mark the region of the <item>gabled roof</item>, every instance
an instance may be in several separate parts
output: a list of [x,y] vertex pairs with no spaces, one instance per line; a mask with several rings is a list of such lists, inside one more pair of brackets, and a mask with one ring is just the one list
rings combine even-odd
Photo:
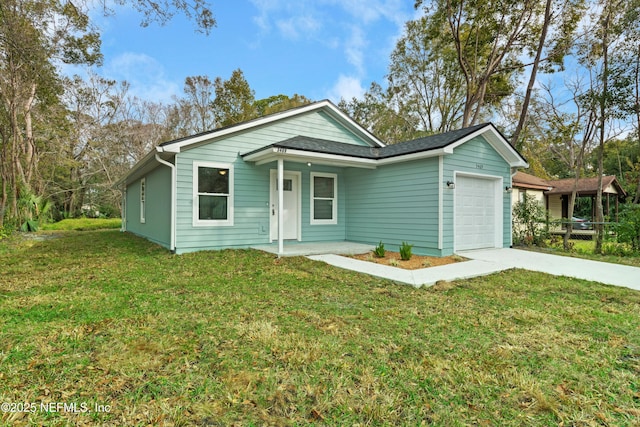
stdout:
[[385,144],[363,127],[343,112],[334,104],[328,100],[324,100],[302,106],[232,125],[174,140],[162,143],[158,146],[159,151],[172,152],[177,152],[191,145],[206,141],[228,136],[232,134],[255,128],[282,120],[288,118],[315,111],[323,111],[340,123],[369,145],[381,147],[385,146]]
[[366,167],[372,166],[372,161],[382,164],[398,161],[430,157],[453,153],[454,148],[475,137],[482,134],[485,138],[512,167],[524,167],[529,166],[522,157],[497,130],[490,122],[466,128],[381,147],[368,147],[360,146],[304,136],[298,136],[279,142],[242,154],[243,159],[261,164],[269,162],[286,154],[289,159],[294,157],[299,161],[315,161],[322,160],[323,155],[329,156],[323,160],[345,164],[350,162],[354,164],[358,163],[357,158]]
[[547,191],[553,188],[548,182],[538,177],[519,171],[512,177],[512,184],[514,187],[535,189],[540,190]]
[[[569,194],[573,191],[574,179],[569,177],[568,179],[556,180],[551,180],[547,182],[553,187],[547,194]],[[592,177],[590,178],[582,178],[578,180],[577,192],[584,195],[591,194],[596,194],[598,187],[598,177]],[[602,176],[603,184],[603,192],[614,194],[613,192],[607,190],[608,188],[613,187],[619,196],[626,197],[626,193],[617,180],[615,176]]]
[[363,127],[343,112],[329,100],[324,100],[272,114],[237,124],[161,143],[139,161],[122,177],[113,186],[117,187],[130,180],[134,180],[147,173],[158,165],[157,159],[158,155],[165,160],[170,159],[174,155],[191,146],[202,143],[209,142],[251,129],[277,122],[292,117],[314,112],[321,111],[328,115],[350,131],[363,142],[372,147],[384,147],[385,144]]
[[[519,171],[512,177],[512,183],[514,187],[534,189],[543,191],[547,194],[552,195],[564,195],[572,193],[574,184],[574,178],[570,178],[558,180],[547,180]],[[577,186],[577,193],[580,195],[593,195],[597,193],[598,185],[598,177],[591,177],[589,178],[579,178]],[[623,198],[628,195],[621,186],[614,175],[603,176],[603,193],[616,194]],[[607,191],[612,188],[616,191]]]

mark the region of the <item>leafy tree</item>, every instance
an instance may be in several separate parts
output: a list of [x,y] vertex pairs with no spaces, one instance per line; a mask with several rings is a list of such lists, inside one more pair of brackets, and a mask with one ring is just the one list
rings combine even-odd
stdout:
[[291,97],[281,94],[254,101],[254,108],[256,116],[260,117],[297,107],[306,105],[311,103],[312,101],[304,96],[295,94]]
[[[514,146],[519,149],[523,146],[521,136],[527,121],[529,108],[538,71],[545,61],[546,65],[544,69],[548,72],[553,70],[553,66],[556,65],[562,68],[563,60],[573,46],[572,39],[585,7],[585,0],[546,0],[542,20],[538,28],[534,25],[534,31],[540,34],[527,86],[520,110],[519,118],[511,139]],[[550,32],[555,35],[549,41],[548,37]],[[543,58],[545,52],[547,57]]]
[[214,83],[215,91],[215,98],[212,105],[217,125],[223,127],[249,120],[256,117],[256,113],[254,105],[255,99],[255,93],[250,87],[243,73],[239,68],[233,71],[229,80],[223,80],[219,77],[216,78]]
[[[18,218],[18,202],[22,194],[33,194],[40,197],[46,185],[41,178],[39,161],[41,150],[56,151],[56,147],[44,147],[57,138],[47,138],[35,133],[36,129],[48,127],[35,122],[37,110],[49,107],[53,110],[60,102],[62,86],[57,68],[60,63],[97,65],[101,60],[99,35],[91,25],[87,8],[95,4],[87,0],[70,1],[62,0],[3,0],[0,4],[0,154],[0,227],[4,224],[5,217]],[[116,0],[116,4],[133,6],[144,14],[143,26],[154,20],[163,24],[176,13],[182,13],[195,20],[202,31],[209,32],[215,25],[213,14],[206,0]],[[105,13],[111,13],[108,0],[98,0]]]
[[[438,46],[451,46],[464,81],[464,105],[461,126],[465,127],[478,122],[488,108],[499,105],[502,99],[511,95],[515,89],[514,78],[521,71],[523,64],[520,58],[530,46],[535,45],[535,34],[530,27],[539,13],[540,3],[517,0],[491,0],[479,2],[474,0],[434,0],[423,7],[427,18],[428,35],[438,40]],[[422,0],[417,0],[416,7],[424,6]]]
[[598,136],[597,159],[598,188],[596,196],[595,217],[596,242],[595,253],[601,253],[604,234],[603,222],[604,218],[602,199],[602,177],[604,170],[604,156],[605,144],[616,137],[619,133],[615,121],[623,118],[627,114],[624,109],[625,100],[624,91],[615,89],[625,86],[623,74],[616,72],[615,64],[620,56],[613,53],[625,47],[623,43],[625,36],[624,26],[626,22],[625,18],[629,7],[637,7],[636,1],[628,2],[624,0],[602,0],[597,2],[590,23],[587,27],[588,31],[580,47],[580,61],[590,70],[592,83],[590,89],[584,96],[584,103],[598,116]]
[[406,23],[404,36],[398,41],[390,59],[387,96],[391,104],[395,106],[399,116],[411,117],[411,122],[417,123],[417,128],[428,133],[441,133],[459,127],[462,122],[465,96],[463,75],[460,71],[456,59],[456,52],[449,40],[442,37],[443,28],[436,26],[427,16]]
[[342,100],[338,106],[358,122],[387,144],[391,144],[408,140],[421,136],[424,133],[417,130],[420,126],[416,116],[407,114],[407,109],[395,104],[396,101],[401,102],[401,98],[389,96],[389,91],[384,91],[380,85],[374,82],[361,100],[354,98],[350,101]]
[[175,99],[175,112],[179,118],[179,124],[176,124],[179,129],[177,136],[179,137],[207,131],[216,128],[216,119],[212,106],[214,99],[213,97],[215,88],[213,83],[208,76],[192,76],[185,79],[184,91],[185,97]]
[[38,190],[37,175],[39,157],[37,137],[34,133],[33,112],[37,106],[56,103],[61,90],[54,63],[56,61],[72,64],[86,63],[91,64],[97,63],[101,60],[99,35],[90,28],[88,17],[71,3],[54,1],[46,2],[35,0],[5,0],[0,5],[0,87],[1,111],[6,125],[0,133],[2,148],[2,196],[0,200],[0,226],[6,214],[12,217],[18,217],[18,202],[21,193],[31,193]]

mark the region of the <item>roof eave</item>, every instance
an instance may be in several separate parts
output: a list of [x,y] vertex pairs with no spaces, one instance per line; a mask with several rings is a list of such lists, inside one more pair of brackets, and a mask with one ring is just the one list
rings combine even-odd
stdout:
[[486,124],[488,125],[482,127],[449,145],[445,148],[452,150],[450,152],[457,147],[480,135],[483,135],[487,141],[503,158],[513,168],[528,168],[529,166],[528,162],[513,147],[491,122]]
[[242,156],[245,161],[254,162],[257,166],[273,162],[281,158],[285,160],[300,163],[310,163],[349,167],[355,167],[371,169],[375,169],[377,165],[377,161],[373,159],[369,159],[350,156],[324,153],[293,149],[273,146],[270,146],[260,150],[248,153]]
[[296,108],[249,121],[208,133],[197,135],[193,137],[163,144],[162,147],[167,152],[179,153],[182,149],[191,145],[222,138],[237,133],[285,119],[315,111],[325,111],[332,117],[337,120],[355,134],[362,140],[378,147],[384,147],[385,144],[363,127],[357,123],[328,100],[324,100],[301,107]]
[[175,153],[165,150],[161,147],[157,146],[148,153],[140,160],[123,176],[113,184],[112,188],[120,188],[124,186],[147,173],[149,171],[155,169],[158,165],[156,159],[156,154],[167,152],[170,154],[165,158],[168,159],[172,157],[176,154]]

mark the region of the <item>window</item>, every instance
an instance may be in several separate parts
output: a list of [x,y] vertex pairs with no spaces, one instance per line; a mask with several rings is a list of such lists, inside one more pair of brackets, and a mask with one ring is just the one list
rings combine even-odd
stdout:
[[229,226],[233,225],[233,167],[230,165],[205,162],[194,162],[194,176],[193,180],[194,186],[194,226]]
[[146,193],[146,178],[142,178],[140,181],[140,221],[141,223],[145,223],[145,215]]
[[311,224],[337,224],[337,175],[333,174],[317,173],[311,173]]
[[519,201],[520,203],[524,203],[525,201],[526,193],[526,189],[520,189],[519,194]]

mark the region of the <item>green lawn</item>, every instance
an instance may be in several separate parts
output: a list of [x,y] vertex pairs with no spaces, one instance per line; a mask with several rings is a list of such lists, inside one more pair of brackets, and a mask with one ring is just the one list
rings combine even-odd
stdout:
[[[640,414],[640,292],[524,271],[510,271],[487,277],[417,289],[334,268],[303,258],[274,259],[271,255],[251,250],[207,252],[177,256],[132,235],[109,231],[59,232],[62,237],[40,240],[16,238],[0,241],[0,402],[11,403],[0,412],[1,425],[154,425],[177,426],[206,425],[427,425],[548,426],[637,425]],[[24,403],[33,404],[26,413],[10,413]]]
[[121,218],[108,218],[104,219],[88,218],[72,218],[70,219],[66,219],[53,223],[43,225],[41,230],[66,231],[74,230],[79,231],[106,229],[115,229],[121,227]]

